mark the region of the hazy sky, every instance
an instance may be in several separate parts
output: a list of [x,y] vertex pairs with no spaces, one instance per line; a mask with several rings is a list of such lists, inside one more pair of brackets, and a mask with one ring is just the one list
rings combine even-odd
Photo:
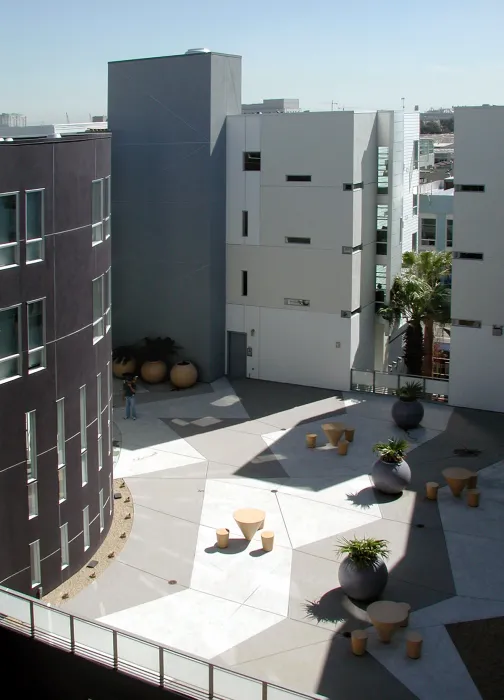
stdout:
[[29,123],[64,121],[66,111],[71,121],[87,120],[91,114],[107,113],[107,61],[113,60],[184,53],[188,48],[202,47],[243,56],[243,102],[251,102],[270,97],[299,97],[304,108],[315,110],[330,110],[332,100],[348,108],[400,108],[403,96],[408,109],[419,103],[421,109],[459,104],[504,103],[504,0],[443,0],[435,2],[412,2],[401,0],[205,0],[0,0],[0,111],[26,113]]

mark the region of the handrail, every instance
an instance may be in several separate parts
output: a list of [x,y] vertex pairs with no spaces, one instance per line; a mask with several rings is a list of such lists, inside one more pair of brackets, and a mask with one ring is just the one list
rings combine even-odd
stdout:
[[428,377],[420,375],[413,375],[366,369],[362,369],[352,368],[350,372],[350,387],[352,391],[360,391],[383,395],[397,395],[398,390],[407,382],[414,381],[422,384],[422,394],[420,398],[424,400],[437,402],[441,401],[444,403],[448,402],[449,388],[449,379],[440,377]]
[[[170,689],[192,698],[197,697],[203,700],[243,700],[245,683],[247,697],[259,700],[276,700],[280,691],[282,700],[309,700],[322,697],[318,695],[308,695],[216,665],[198,657],[156,643],[97,621],[77,616],[0,585],[0,625],[92,661],[166,689]],[[78,623],[97,628],[108,643],[110,648],[104,648],[103,638],[92,647],[92,641],[84,634],[81,639]],[[183,661],[177,678],[176,658]],[[37,620],[37,611],[42,611],[43,620]],[[125,649],[120,644],[126,640]],[[136,660],[132,661],[136,650]],[[233,679],[236,686],[233,690]]]

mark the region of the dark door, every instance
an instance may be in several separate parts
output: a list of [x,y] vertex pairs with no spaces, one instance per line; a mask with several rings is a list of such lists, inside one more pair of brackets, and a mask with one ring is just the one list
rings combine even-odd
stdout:
[[232,379],[246,378],[247,362],[247,334],[238,332],[228,332],[228,376]]

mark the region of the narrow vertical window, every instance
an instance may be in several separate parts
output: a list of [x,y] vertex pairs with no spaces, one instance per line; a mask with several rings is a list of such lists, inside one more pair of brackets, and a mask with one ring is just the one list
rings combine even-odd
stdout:
[[248,237],[248,211],[242,211],[242,236],[244,237]]
[[61,556],[61,567],[62,569],[66,568],[69,564],[69,552],[68,529],[68,523],[64,523],[60,528],[60,534]]
[[446,247],[448,248],[452,248],[453,246],[453,220],[451,219],[447,219],[446,224]]
[[105,314],[104,312],[105,320],[105,331],[106,333],[110,330],[111,326],[111,300],[112,296],[111,277],[111,267],[105,272]]
[[87,449],[87,422],[86,399],[86,387],[85,385],[80,388],[80,423],[81,445],[81,460],[82,482],[83,486],[87,484],[88,480]]
[[99,521],[100,531],[101,533],[104,529],[104,493],[102,488],[99,492]]
[[242,296],[247,296],[248,294],[248,272],[246,271],[242,271]]
[[104,323],[103,319],[104,313],[104,294],[103,275],[92,281],[92,292],[93,314],[93,342],[96,343],[104,336]]
[[83,510],[83,528],[84,546],[84,550],[88,549],[90,545],[90,539],[89,516],[89,506],[86,506]]
[[102,441],[102,390],[101,373],[97,375],[97,439],[98,445],[97,444],[98,453],[98,469],[101,470],[103,466]]
[[92,239],[93,245],[95,245],[102,242],[103,238],[103,221],[104,217],[103,212],[103,179],[92,181]]
[[0,194],[0,267],[7,267],[19,264],[19,200],[18,193],[7,193],[5,194]]
[[61,466],[58,470],[59,492],[59,504],[66,500],[67,496],[66,477],[66,466]]
[[31,519],[38,516],[38,490],[37,481],[30,481],[28,484],[28,495],[29,515],[29,519]]
[[112,404],[111,387],[111,363],[107,361],[107,418],[108,440],[108,455],[110,456],[112,453],[112,419],[111,408]]
[[58,467],[64,466],[66,464],[65,445],[65,399],[61,398],[56,402],[57,412],[57,441],[58,463]]
[[41,581],[41,572],[40,549],[40,540],[37,540],[29,545],[30,549],[30,557],[31,579],[31,583],[32,589],[40,585]]
[[112,515],[113,505],[113,478],[111,473],[109,476],[109,514]]
[[25,209],[26,215],[25,219],[26,229],[26,263],[29,264],[39,262],[44,259],[44,195],[45,191],[43,189],[26,191],[25,196]]
[[104,219],[103,223],[104,225],[105,239],[108,239],[110,237],[111,229],[111,177],[109,176],[104,179],[104,188],[103,192],[104,196],[104,202],[103,209]]
[[45,299],[39,300],[27,303],[28,344],[28,365],[29,373],[46,367],[45,333]]
[[418,169],[419,157],[419,141],[414,139],[413,144],[413,169],[417,170]]
[[27,480],[29,481],[37,479],[37,464],[36,441],[36,411],[31,411],[26,414],[26,446],[27,468]]
[[[9,308],[0,310],[0,382],[16,377],[21,376],[21,353],[20,330],[19,318],[20,320],[19,306]],[[0,258],[1,256],[1,247],[0,249]]]

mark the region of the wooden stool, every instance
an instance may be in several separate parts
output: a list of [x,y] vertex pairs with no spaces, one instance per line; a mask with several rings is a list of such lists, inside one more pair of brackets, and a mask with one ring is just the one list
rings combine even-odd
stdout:
[[438,494],[439,484],[436,482],[427,482],[426,485],[426,495],[427,499],[432,500],[437,500]]
[[346,427],[344,431],[345,437],[345,439],[349,442],[353,442],[354,438],[355,430],[355,428],[350,427]]
[[229,530],[225,528],[216,529],[217,545],[218,548],[227,548],[229,544]]
[[345,455],[347,454],[349,442],[347,440],[343,440],[339,442],[338,447],[338,454],[341,455]]
[[234,512],[233,516],[245,539],[249,541],[253,538],[257,531],[264,526],[265,514],[262,510],[251,508],[242,508],[244,509],[239,509]]
[[473,507],[478,507],[479,505],[480,495],[480,491],[477,489],[472,488],[474,489],[468,489],[467,492],[467,502],[468,506]]
[[316,443],[317,435],[315,434],[307,434],[306,437],[306,447],[310,448],[312,449],[316,447]]
[[468,480],[472,474],[470,471],[464,468],[454,467],[444,469],[442,473],[452,493],[456,497],[460,497],[460,496],[466,485]]
[[409,617],[411,609],[411,606],[407,603],[399,603],[399,605],[402,605],[406,614],[407,615],[405,619],[400,625],[400,627],[407,627],[409,623]]
[[412,631],[407,633],[406,638],[406,653],[409,659],[418,659],[421,657],[422,649],[423,639],[421,634],[417,632]]
[[328,440],[332,446],[336,447],[344,431],[345,426],[341,423],[326,423],[321,426]]
[[271,552],[273,548],[274,540],[274,533],[271,531],[264,531],[261,535],[262,547],[265,552]]
[[378,638],[384,643],[390,643],[393,634],[404,622],[408,615],[403,604],[390,601],[378,601],[368,606],[367,611],[370,620],[377,632]]
[[351,648],[354,655],[360,656],[365,654],[366,650],[367,643],[368,637],[368,633],[364,630],[354,630],[351,634]]
[[477,481],[478,477],[477,473],[472,472],[467,482],[467,488],[470,489],[476,489],[477,485]]

